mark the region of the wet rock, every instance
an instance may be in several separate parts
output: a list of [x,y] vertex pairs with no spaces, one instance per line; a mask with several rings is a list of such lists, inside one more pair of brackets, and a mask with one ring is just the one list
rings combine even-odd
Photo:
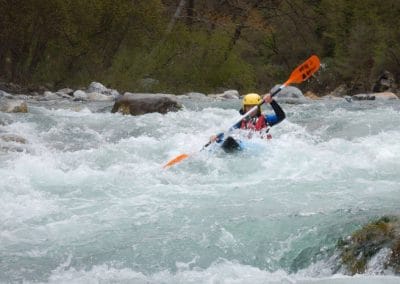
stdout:
[[377,100],[398,100],[399,98],[398,96],[391,92],[382,92],[380,93],[376,93],[370,94],[376,97],[374,98]]
[[322,99],[314,93],[310,91],[308,91],[303,95],[307,98],[313,100],[317,100]]
[[27,113],[28,111],[27,103],[25,101],[21,100],[14,100],[4,99],[0,99],[0,111],[10,113],[16,113],[20,112],[23,113]]
[[38,100],[45,101],[56,100],[60,99],[60,97],[57,93],[49,92],[51,91],[46,91],[45,93],[44,91],[44,95],[43,97],[38,99]]
[[158,112],[164,114],[170,111],[177,111],[182,108],[182,105],[178,103],[176,99],[172,95],[162,94],[130,93],[126,93],[116,101],[112,109],[111,113],[119,112],[124,114],[139,115],[154,112]]
[[390,269],[399,275],[400,271],[400,220],[396,217],[383,217],[377,221],[369,223],[359,230],[355,232],[347,238],[343,239],[338,242],[338,247],[340,251],[340,256],[341,262],[347,272],[352,275],[366,272],[367,269],[370,263],[378,257],[380,258],[382,270]]
[[352,96],[352,100],[358,101],[369,100],[374,100],[377,98],[374,95],[370,94],[357,94]]
[[11,97],[13,96],[8,93],[4,91],[0,90],[0,99],[3,98],[13,98]]
[[92,92],[87,94],[87,99],[91,101],[113,101],[114,99],[114,97],[109,95],[102,94],[100,93]]
[[73,90],[69,88],[64,88],[59,90],[55,93],[60,94],[65,94],[69,96],[73,96],[74,90]]
[[[106,87],[102,84],[98,82],[92,82],[87,89],[87,93],[95,93],[110,96],[114,99],[118,98],[120,95],[118,91],[114,89],[110,89]],[[106,100],[104,99],[93,99],[96,100]],[[99,96],[96,97],[100,98]]]
[[224,99],[239,99],[239,92],[236,90],[226,90],[228,91],[224,91],[224,92],[220,97]]
[[87,93],[81,90],[76,90],[73,94],[74,100],[79,101],[79,100],[83,101],[88,99],[88,97]]
[[390,72],[385,70],[379,76],[373,87],[372,91],[376,93],[385,92],[393,92],[395,91],[397,87],[395,81],[394,75]]

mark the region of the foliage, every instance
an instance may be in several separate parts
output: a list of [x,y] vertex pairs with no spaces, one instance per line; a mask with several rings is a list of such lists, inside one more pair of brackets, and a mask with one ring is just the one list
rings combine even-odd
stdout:
[[397,28],[399,23],[400,2],[395,0],[377,2],[372,0],[272,0],[266,1],[256,0],[240,1],[192,0],[188,1],[166,0],[120,0],[89,0],[85,1],[65,0],[44,1],[40,0],[0,0],[0,43],[0,79],[20,83],[47,84],[56,87],[68,85],[72,87],[86,86],[90,81],[97,80],[115,88],[133,91],[164,91],[175,92],[196,91],[211,92],[226,88],[236,88],[242,91],[266,91],[272,86],[286,79],[292,69],[310,55],[317,53],[326,67],[319,73],[319,79],[306,86],[317,92],[326,92],[345,82],[354,91],[370,91],[374,80],[382,70],[389,70],[400,80],[400,32]]

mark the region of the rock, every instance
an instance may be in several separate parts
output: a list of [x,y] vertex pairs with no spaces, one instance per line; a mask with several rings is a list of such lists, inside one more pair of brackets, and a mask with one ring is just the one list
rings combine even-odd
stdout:
[[178,103],[174,97],[170,95],[164,94],[157,94],[135,93],[137,94],[130,93],[126,93],[116,101],[112,109],[111,113],[120,112],[124,114],[139,115],[154,112],[158,112],[164,114],[170,111],[177,111],[182,108],[182,105]]
[[87,99],[91,101],[113,101],[115,97],[107,95],[95,92],[92,92],[87,94]]
[[222,98],[227,99],[239,99],[239,92],[236,90],[226,90],[228,91],[224,91],[224,92],[221,96]]
[[3,98],[13,98],[11,97],[13,96],[8,93],[4,91],[0,90],[0,99]]
[[65,94],[69,96],[73,96],[74,90],[73,90],[69,88],[64,88],[59,90],[55,93],[60,94]]
[[370,94],[376,97],[374,98],[377,100],[398,100],[399,98],[398,96],[391,92],[382,92],[380,93],[376,93]]
[[388,254],[383,259],[383,265],[382,270],[387,269],[391,269],[398,274],[400,273],[400,222],[398,217],[384,217],[376,221],[368,224],[348,237],[339,241],[337,246],[340,252],[341,263],[348,273],[352,275],[365,272],[369,264],[379,253],[388,252]]
[[[113,99],[117,99],[120,95],[118,91],[113,89],[109,89],[105,87],[105,86],[98,82],[92,82],[87,89],[87,93],[96,93],[113,97]],[[104,98],[103,100],[105,100]]]
[[0,102],[0,111],[8,113],[16,113],[20,112],[23,113],[27,113],[28,111],[27,103],[25,101],[21,100],[15,100],[1,99]]
[[87,93],[98,93],[103,94],[103,92],[107,92],[108,90],[105,86],[98,82],[92,82],[87,89]]
[[55,93],[49,91],[45,91],[44,94],[44,96],[38,100],[45,101],[53,100],[57,100],[61,97],[59,96]]
[[318,100],[321,98],[319,97],[314,93],[310,91],[307,91],[304,95],[306,98],[314,100]]
[[362,101],[363,100],[374,100],[376,99],[374,95],[370,94],[357,94],[352,96],[352,100]]
[[[303,94],[300,89],[297,88],[292,86],[288,86],[284,88],[276,95],[277,98],[282,99],[303,99],[305,98]],[[277,85],[273,87],[270,92],[271,94],[277,90],[280,86],[281,85]]]
[[73,93],[74,100],[86,100],[88,99],[88,95],[86,94],[87,93],[81,90],[78,90]]
[[376,93],[384,92],[389,91],[387,92],[391,92],[395,91],[397,86],[396,87],[395,79],[392,73],[388,71],[384,70],[379,76],[373,87],[372,91]]

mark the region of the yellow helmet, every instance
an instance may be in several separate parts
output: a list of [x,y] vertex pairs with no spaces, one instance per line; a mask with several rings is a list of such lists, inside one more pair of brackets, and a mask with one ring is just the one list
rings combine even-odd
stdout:
[[242,102],[244,107],[248,105],[257,105],[262,102],[261,96],[255,93],[250,93],[245,95]]

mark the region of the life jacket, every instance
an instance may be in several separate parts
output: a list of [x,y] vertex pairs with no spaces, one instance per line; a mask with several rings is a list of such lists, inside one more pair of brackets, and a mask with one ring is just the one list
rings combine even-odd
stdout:
[[[270,139],[273,137],[268,133],[269,131],[269,126],[266,121],[264,115],[259,115],[261,116],[251,118],[247,120],[245,119],[242,120],[240,128],[241,129],[251,130],[251,131],[248,138],[251,138],[252,134],[251,132],[257,131],[258,132],[262,132],[261,137],[266,139]],[[265,132],[261,131],[265,129]]]

